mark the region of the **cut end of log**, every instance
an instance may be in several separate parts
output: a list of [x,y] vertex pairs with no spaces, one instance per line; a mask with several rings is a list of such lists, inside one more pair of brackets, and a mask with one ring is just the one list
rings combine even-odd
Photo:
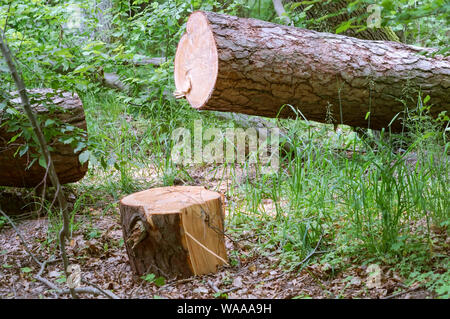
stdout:
[[136,274],[141,275],[148,273],[154,273],[168,278],[173,277],[186,277],[216,272],[217,267],[227,263],[227,256],[224,242],[223,223],[224,213],[221,194],[198,186],[178,186],[176,187],[165,187],[152,189],[132,194],[122,199],[120,203],[121,219],[125,244],[132,269]]
[[178,45],[175,60],[175,82],[176,88],[175,97],[180,98],[185,97],[194,108],[200,108],[206,104],[212,94],[215,86],[218,73],[218,55],[215,40],[210,26],[208,20],[203,12],[197,11],[189,17],[186,28],[186,32],[182,37]]

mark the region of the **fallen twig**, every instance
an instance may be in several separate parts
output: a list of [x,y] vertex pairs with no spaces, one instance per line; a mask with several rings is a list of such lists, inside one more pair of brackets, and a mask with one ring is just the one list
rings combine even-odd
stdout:
[[422,286],[420,285],[416,286],[418,287],[411,288],[407,290],[393,294],[392,295],[381,298],[382,299],[392,299],[399,296],[404,294],[409,293],[418,289]]
[[[99,286],[84,279],[82,279],[82,282],[91,286],[92,286],[100,292],[100,294],[101,294],[105,295],[111,299],[120,299],[118,296],[108,290],[104,290],[99,287]],[[95,293],[94,291],[91,293]],[[84,289],[88,288],[86,287],[87,288],[82,288]]]
[[[102,290],[94,287],[80,287],[78,288],[74,288],[75,293],[85,293],[97,295],[106,295],[108,298],[113,299],[121,299],[111,292]],[[70,293],[70,290],[68,289],[58,291],[60,295],[61,294],[65,294]]]
[[220,293],[221,291],[217,288],[212,281],[208,280],[207,283],[214,291],[216,293]]

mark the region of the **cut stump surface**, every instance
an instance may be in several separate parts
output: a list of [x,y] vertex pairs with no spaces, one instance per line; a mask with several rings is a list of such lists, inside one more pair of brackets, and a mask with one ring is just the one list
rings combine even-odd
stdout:
[[176,277],[181,278],[210,273],[217,271],[217,267],[227,263],[227,257],[224,239],[224,221],[223,196],[219,193],[207,190],[201,186],[178,186],[176,187],[165,187],[152,189],[132,194],[122,199],[120,203],[121,220],[125,245],[133,272],[139,275],[151,273],[170,278]]

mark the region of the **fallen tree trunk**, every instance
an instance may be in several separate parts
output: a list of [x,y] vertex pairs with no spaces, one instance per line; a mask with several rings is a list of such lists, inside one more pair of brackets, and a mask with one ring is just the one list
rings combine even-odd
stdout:
[[[433,50],[410,46],[395,42],[367,41],[349,37],[284,26],[253,19],[245,19],[215,13],[198,11],[193,13],[188,20],[186,31],[179,43],[175,59],[176,97],[186,97],[190,104],[196,109],[234,112],[271,117],[296,117],[296,112],[284,105],[288,104],[299,110],[309,120],[325,122],[330,110],[339,124],[378,129],[388,126],[392,119],[405,110],[405,103],[417,98],[419,88],[423,96],[430,95],[432,104],[431,113],[434,117],[442,111],[449,111],[450,85],[450,58],[441,56],[427,57],[417,54],[423,50]],[[401,116],[390,124],[393,131],[402,130]]]
[[[18,152],[18,148],[26,143],[24,138],[20,137],[9,143],[12,138],[19,133],[18,131],[8,132],[9,128],[7,125],[2,125],[4,114],[0,113],[0,186],[25,187],[35,187],[41,183],[47,175],[45,170],[36,160],[32,166],[27,168],[31,163],[33,159],[31,152],[38,154],[38,150],[30,148],[23,156],[19,156]],[[43,97],[48,94],[54,94],[54,91],[50,89],[35,89],[31,90],[27,90],[29,94],[40,96],[34,100],[32,107],[38,118],[46,118],[61,122],[71,126],[86,130],[86,124],[83,107],[81,101],[76,93],[63,92],[55,95],[50,98],[53,105],[58,107],[53,107],[51,113],[45,104],[50,103]],[[83,178],[87,171],[88,167],[88,163],[81,164],[77,156],[85,149],[78,151],[75,155],[74,148],[69,144],[65,144],[60,142],[55,138],[47,143],[52,148],[51,155],[56,172],[61,184],[75,182]],[[10,101],[13,107],[20,103],[20,99],[17,98]]]
[[185,277],[216,272],[218,266],[226,263],[227,256],[224,242],[223,223],[224,213],[221,194],[207,190],[203,187],[197,186],[178,186],[176,187],[165,187],[152,189],[132,194],[122,199],[120,203],[121,221],[124,239],[132,270],[139,275],[153,273],[167,278],[178,277]]

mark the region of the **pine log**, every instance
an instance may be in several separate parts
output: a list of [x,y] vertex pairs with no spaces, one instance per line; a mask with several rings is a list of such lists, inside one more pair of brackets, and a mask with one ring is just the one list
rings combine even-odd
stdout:
[[[46,175],[46,171],[36,160],[33,165],[27,169],[33,158],[31,155],[30,150],[22,156],[18,154],[14,155],[19,147],[27,142],[21,137],[9,144],[12,137],[16,135],[18,131],[12,132],[8,132],[8,126],[3,123],[3,115],[0,111],[0,186],[25,187],[35,187],[41,183]],[[50,89],[31,89],[28,93],[38,97],[34,98],[35,102],[32,106],[38,117],[47,117],[58,120],[66,124],[86,130],[86,124],[84,112],[81,100],[76,93],[62,92],[51,97],[51,102],[55,105],[59,106],[54,113],[50,114],[47,106],[38,102],[44,99],[44,95],[49,94],[54,94],[54,91]],[[78,156],[84,149],[76,153],[71,145],[61,143],[55,139],[48,144],[53,148],[51,155],[59,180],[61,184],[75,182],[83,178],[87,171],[88,167],[88,163],[80,164]],[[20,111],[20,97],[10,100],[11,105]],[[39,149],[31,149],[32,153],[39,154]],[[51,183],[47,180],[47,184]]]
[[380,129],[385,127],[400,113],[396,120],[391,123],[391,131],[402,130],[401,114],[406,108],[402,101],[410,102],[417,98],[419,88],[423,96],[430,95],[432,104],[431,115],[436,117],[441,111],[450,111],[450,57],[419,55],[421,51],[434,52],[434,50],[416,47],[394,42],[361,40],[355,38],[280,25],[253,19],[247,19],[209,12],[196,11],[189,17],[185,33],[180,40],[175,57],[175,80],[177,97],[186,97],[191,106],[197,109],[233,112],[271,117],[287,118],[296,116],[296,112],[286,105],[290,105],[299,110],[309,120],[326,122],[328,108],[339,124]]
[[223,199],[220,193],[209,191],[200,186],[177,186],[156,188],[132,194],[122,199],[120,203],[121,220],[124,240],[132,270],[138,275],[151,273],[168,278],[176,277],[181,278],[210,273],[217,271],[217,267],[226,263],[227,257],[224,241],[224,208],[222,203]]

